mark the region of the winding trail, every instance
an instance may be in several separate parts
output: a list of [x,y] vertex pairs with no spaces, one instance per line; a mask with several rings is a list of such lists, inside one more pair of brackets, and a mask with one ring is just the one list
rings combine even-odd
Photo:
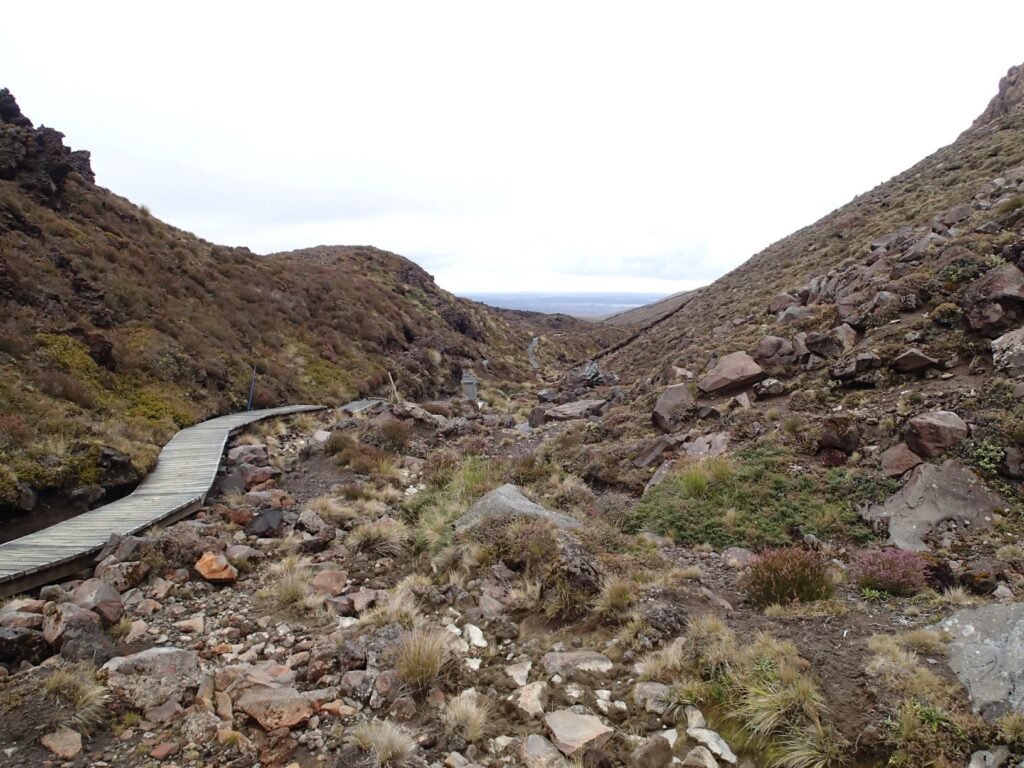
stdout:
[[536,356],[536,350],[539,343],[540,337],[533,336],[527,348],[527,353],[530,364],[533,370],[535,371],[539,370],[539,365]]
[[268,418],[318,410],[324,406],[296,405],[240,413],[214,418],[179,431],[162,450],[155,468],[132,493],[118,500],[28,535],[0,545],[0,597],[9,596],[65,577],[91,565],[91,560],[113,534],[130,535],[161,521],[177,520],[199,509],[215,480],[227,438],[244,426]]

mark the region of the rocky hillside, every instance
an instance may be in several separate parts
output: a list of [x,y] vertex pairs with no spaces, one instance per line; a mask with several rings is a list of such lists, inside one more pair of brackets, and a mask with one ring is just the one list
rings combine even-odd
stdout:
[[485,391],[530,378],[526,349],[532,336],[541,336],[536,352],[541,365],[560,367],[595,352],[603,339],[616,340],[620,333],[561,317],[505,312],[457,298],[438,288],[429,274],[406,258],[369,247],[321,247],[263,257],[244,249],[214,245],[155,219],[147,210],[95,185],[88,152],[68,150],[57,130],[32,126],[8,91],[0,91],[0,508],[31,509],[38,492],[51,490],[93,500],[103,487],[130,484],[149,468],[160,445],[178,428],[211,415],[245,407],[253,365],[259,369],[256,406],[303,401],[330,403],[390,391],[389,373],[404,396],[419,397],[456,391],[463,367],[483,377]]

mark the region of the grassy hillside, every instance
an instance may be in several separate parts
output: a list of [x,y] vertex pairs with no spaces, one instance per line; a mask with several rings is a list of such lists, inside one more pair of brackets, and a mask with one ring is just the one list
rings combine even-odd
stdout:
[[24,488],[70,490],[80,485],[129,483],[153,463],[160,445],[179,428],[208,416],[244,407],[253,365],[259,369],[256,406],[302,401],[332,403],[385,390],[390,372],[403,396],[414,398],[457,392],[462,367],[474,367],[487,383],[526,379],[531,374],[525,349],[533,335],[542,335],[541,364],[559,366],[596,352],[600,339],[617,340],[621,333],[562,317],[504,312],[455,297],[439,288],[428,273],[404,257],[369,247],[321,247],[263,257],[244,249],[215,245],[156,219],[146,210],[94,184],[87,153],[67,150],[56,130],[32,127],[7,91],[0,94],[0,506],[16,506],[30,499]]

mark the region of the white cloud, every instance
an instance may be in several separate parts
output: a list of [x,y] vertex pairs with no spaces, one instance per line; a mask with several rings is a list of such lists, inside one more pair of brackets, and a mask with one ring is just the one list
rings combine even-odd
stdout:
[[822,215],[955,138],[985,106],[1006,68],[1019,62],[1024,3],[995,2],[968,14],[961,3],[734,3],[703,7],[680,3],[302,3],[55,3],[47,7],[45,48],[34,33],[41,12],[29,3],[6,8],[0,35],[0,70],[28,116],[66,131],[70,145],[91,149],[99,182],[208,239],[266,252],[325,243],[372,243],[415,258],[453,290],[678,290],[720,275],[771,242]]

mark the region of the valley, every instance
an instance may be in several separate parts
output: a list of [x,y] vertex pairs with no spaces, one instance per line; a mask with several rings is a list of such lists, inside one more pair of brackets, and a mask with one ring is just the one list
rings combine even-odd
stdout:
[[[951,145],[756,255],[710,285],[599,321],[492,306],[451,296],[415,263],[371,246],[323,246],[263,256],[202,241],[93,183],[88,154],[68,149],[54,130],[34,127],[7,91],[0,92],[0,500],[5,515],[32,516],[47,497],[85,510],[135,486],[152,471],[159,449],[182,428],[245,409],[249,372],[257,366],[256,407],[320,404],[324,409],[255,422],[230,437],[214,484],[190,517],[111,536],[83,571],[23,591],[0,604],[0,765],[586,768],[994,767],[1024,765],[1024,468],[1024,67],[1014,67],[980,118]],[[480,381],[474,398],[461,390],[464,371]],[[358,413],[343,407],[357,397],[375,401]]]

